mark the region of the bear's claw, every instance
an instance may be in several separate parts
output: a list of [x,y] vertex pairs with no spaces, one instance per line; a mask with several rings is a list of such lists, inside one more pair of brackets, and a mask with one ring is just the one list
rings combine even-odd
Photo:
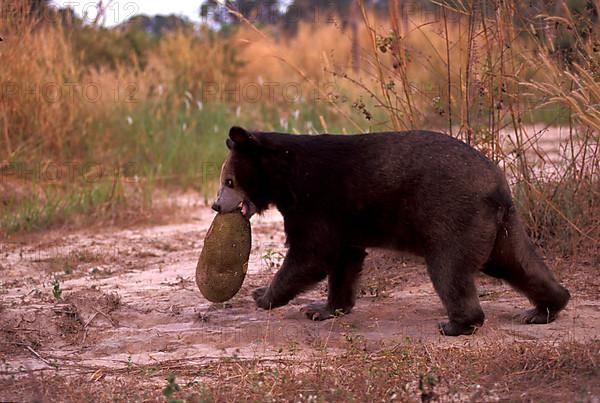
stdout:
[[271,302],[266,298],[267,290],[268,292],[268,287],[261,287],[256,289],[252,292],[252,296],[256,304],[259,308],[267,310],[271,309]]
[[519,316],[522,323],[529,324],[547,324],[555,320],[557,313],[552,311],[540,309],[535,307],[534,309],[528,310]]
[[480,326],[469,325],[469,326],[450,321],[450,322],[438,322],[438,328],[441,334],[447,336],[471,335],[475,333]]
[[321,321],[333,318],[337,316],[341,316],[349,312],[351,310],[339,309],[334,310],[325,303],[321,303],[315,302],[301,308],[301,312],[304,313],[307,318],[314,321]]

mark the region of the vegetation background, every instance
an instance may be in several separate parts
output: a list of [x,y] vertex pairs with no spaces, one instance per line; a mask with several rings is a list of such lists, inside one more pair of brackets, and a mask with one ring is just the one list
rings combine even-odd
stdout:
[[402,1],[296,0],[285,8],[273,2],[206,2],[198,9],[205,23],[198,25],[178,16],[136,16],[110,29],[104,26],[110,2],[98,2],[100,13],[94,16],[78,16],[70,9],[58,9],[44,1],[11,0],[2,3],[0,55],[0,149],[1,177],[0,230],[3,235],[60,225],[78,225],[91,221],[113,221],[147,218],[156,207],[157,194],[191,188],[212,199],[220,165],[226,152],[223,142],[229,127],[235,124],[257,129],[301,133],[349,133],[426,128],[440,130],[474,145],[504,167],[531,234],[540,245],[559,254],[572,255],[583,250],[600,260],[599,136],[600,124],[600,35],[597,30],[599,2],[595,0],[528,1],[492,0]]

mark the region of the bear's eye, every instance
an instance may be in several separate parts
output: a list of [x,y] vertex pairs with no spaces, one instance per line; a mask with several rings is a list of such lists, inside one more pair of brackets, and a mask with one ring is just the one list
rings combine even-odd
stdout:
[[230,187],[228,188],[233,188],[233,180],[229,179],[226,179],[225,182],[225,186]]

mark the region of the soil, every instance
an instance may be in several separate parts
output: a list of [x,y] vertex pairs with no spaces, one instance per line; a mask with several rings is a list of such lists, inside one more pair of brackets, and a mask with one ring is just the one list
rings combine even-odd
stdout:
[[[225,369],[250,373],[260,364],[282,362],[293,363],[322,360],[337,360],[358,349],[363,354],[397,351],[397,346],[418,346],[426,362],[443,362],[448,351],[458,349],[471,355],[481,351],[500,360],[499,352],[518,346],[534,346],[539,349],[556,348],[560,352],[573,346],[587,346],[591,364],[568,372],[568,379],[577,378],[576,386],[561,392],[552,389],[560,401],[575,392],[581,400],[600,400],[598,361],[600,354],[600,285],[597,256],[566,259],[551,257],[546,259],[561,282],[569,288],[574,298],[555,322],[547,325],[522,325],[517,316],[529,307],[529,301],[499,281],[482,275],[478,282],[480,299],[488,320],[475,335],[450,338],[439,335],[436,324],[446,316],[429,280],[421,258],[383,250],[369,250],[355,310],[349,315],[324,322],[310,322],[299,311],[304,304],[327,297],[325,283],[271,313],[256,309],[251,296],[252,289],[266,285],[280,264],[285,251],[282,218],[275,210],[252,219],[253,246],[246,281],[237,295],[227,303],[213,304],[204,299],[195,285],[195,266],[214,212],[200,203],[173,216],[172,223],[130,228],[111,227],[82,230],[53,230],[2,242],[0,270],[0,401],[41,401],[99,399],[161,400],[168,396],[166,376],[171,371],[187,381],[188,391],[195,390],[193,379],[200,378],[205,392],[218,401],[228,392],[213,385],[236,384],[235,374],[213,375]],[[484,376],[464,374],[464,395],[453,395],[455,400],[472,400],[475,385],[486,387],[487,398],[507,396],[528,400],[528,389],[537,387],[535,377],[512,395],[498,392],[498,379],[486,383]],[[415,400],[444,397],[444,392],[427,393],[421,379],[402,391]],[[281,380],[261,392],[275,394],[287,383]],[[567,382],[560,375],[561,365],[553,382]],[[296,365],[292,379],[303,379]],[[340,364],[353,363],[351,356]],[[486,364],[483,373],[494,371]],[[451,371],[444,378],[454,379]]]

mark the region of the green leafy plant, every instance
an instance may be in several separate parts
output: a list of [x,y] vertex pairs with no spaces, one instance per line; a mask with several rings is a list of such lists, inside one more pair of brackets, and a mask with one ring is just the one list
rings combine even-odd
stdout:
[[176,382],[176,375],[172,373],[167,376],[167,386],[162,390],[162,394],[165,396],[167,403],[179,403],[184,401],[182,400],[176,399],[172,397],[174,393],[181,390],[180,386]]
[[60,284],[58,280],[59,279],[55,279],[53,283],[53,285],[52,292],[55,299],[57,300],[61,299],[62,291]]

